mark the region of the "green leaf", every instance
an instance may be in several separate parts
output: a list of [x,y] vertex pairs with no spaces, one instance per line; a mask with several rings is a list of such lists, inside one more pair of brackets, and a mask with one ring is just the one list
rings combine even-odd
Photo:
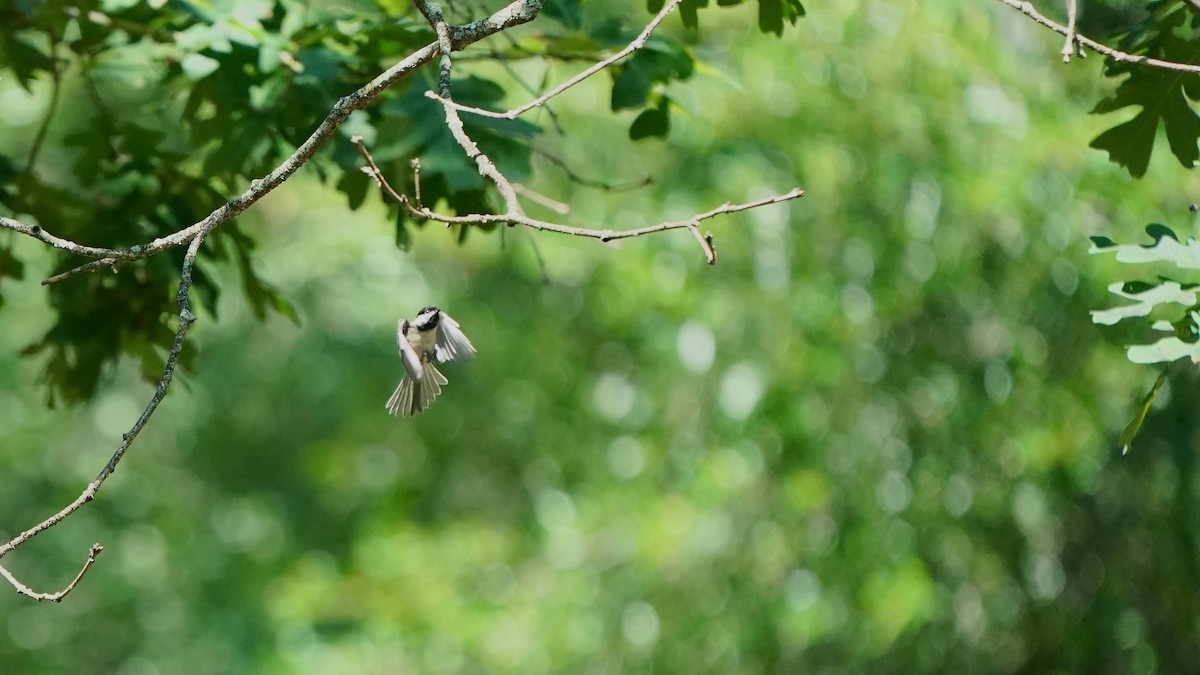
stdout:
[[1194,168],[1200,156],[1198,145],[1200,137],[1200,119],[1185,98],[1184,94],[1179,90],[1166,97],[1163,115],[1164,126],[1171,151],[1185,168]]
[[[1127,356],[1131,362],[1141,364],[1167,363],[1183,358],[1189,358],[1195,363],[1200,363],[1200,343],[1184,341],[1177,337],[1165,337],[1150,345],[1135,345],[1127,348]],[[1197,319],[1197,315],[1193,314],[1193,321]]]
[[613,85],[611,96],[610,106],[613,111],[631,108],[636,108],[644,105],[649,94],[653,79],[647,69],[636,63],[631,59],[628,63],[620,67]]
[[0,63],[10,68],[15,75],[18,83],[28,92],[32,92],[31,84],[39,72],[51,72],[54,66],[53,61],[50,55],[24,41],[20,34],[14,35],[5,31],[0,31]]
[[759,0],[758,5],[758,25],[760,30],[765,33],[773,33],[778,36],[782,35],[783,27],[783,9],[781,0]]
[[1102,310],[1091,311],[1092,318],[1095,323],[1103,325],[1113,325],[1126,318],[1147,316],[1159,305],[1172,303],[1192,308],[1197,302],[1197,292],[1192,289],[1185,289],[1177,281],[1167,281],[1159,285],[1141,284],[1141,287],[1150,286],[1145,290],[1136,290],[1139,286],[1129,283],[1117,282],[1109,286],[1110,292],[1135,302],[1133,304]]
[[[1108,152],[1111,160],[1125,167],[1134,178],[1144,176],[1151,155],[1158,126],[1163,126],[1172,152],[1183,166],[1191,168],[1200,160],[1200,119],[1190,105],[1188,96],[1195,97],[1200,91],[1194,75],[1133,66],[1110,58],[1106,63],[1106,77],[1127,77],[1112,95],[1100,101],[1091,112],[1098,114],[1107,113],[1137,105],[1142,109],[1134,118],[1107,130],[1094,139],[1091,146]],[[1183,24],[1189,15],[1176,3],[1154,3],[1145,24],[1126,35],[1121,44],[1123,50],[1137,55],[1185,63],[1196,63],[1200,58],[1195,42]]]
[[641,107],[648,101],[653,86],[657,83],[666,84],[673,80],[688,79],[693,73],[695,68],[692,56],[685,46],[673,41],[654,38],[649,41],[645,47],[619,67],[612,91],[611,106],[613,111]]
[[583,3],[570,0],[547,0],[540,15],[554,20],[573,30],[579,30],[583,25]]
[[220,67],[220,62],[213,58],[197,53],[192,53],[187,56],[180,62],[180,66],[184,74],[191,80],[201,80],[216,71]]
[[1157,127],[1157,121],[1153,115],[1144,111],[1129,121],[1111,128],[1098,136],[1088,145],[1090,147],[1108,152],[1110,160],[1126,168],[1133,177],[1142,177],[1147,170]]
[[[1156,330],[1173,334],[1151,344],[1129,346],[1126,355],[1132,362],[1145,364],[1167,362],[1186,357],[1200,364],[1200,317],[1198,295],[1200,284],[1180,282],[1161,276],[1158,283],[1136,281],[1120,282],[1109,285],[1110,292],[1133,301],[1132,304],[1092,312],[1093,322],[1111,326],[1126,318],[1148,316],[1159,307],[1177,305],[1184,307],[1183,316],[1174,321],[1158,320],[1151,326]],[[1160,224],[1150,224],[1145,229],[1155,242],[1150,245],[1119,245],[1104,237],[1094,237],[1090,253],[1115,253],[1118,261],[1130,264],[1168,262],[1181,269],[1200,269],[1200,244],[1193,238],[1181,243],[1170,228]]]
[[665,138],[669,132],[669,112],[664,104],[663,106],[646,109],[634,120],[629,131],[629,136],[633,141],[653,137]]
[[11,247],[0,248],[0,278],[7,277],[20,280],[24,278],[24,263],[13,254]]
[[406,252],[412,249],[412,235],[408,228],[406,214],[402,213],[400,217],[396,219],[395,243],[398,249]]
[[1159,223],[1152,223],[1145,226],[1145,231],[1157,242],[1164,237],[1168,237],[1176,241],[1180,241],[1178,236],[1171,228]]
[[369,190],[373,183],[370,177],[358,170],[349,170],[343,173],[336,184],[336,188],[347,196],[347,206],[352,210],[357,210],[364,203]]
[[1142,427],[1149,410],[1156,396],[1166,380],[1168,370],[1164,368],[1147,394],[1142,400],[1132,420],[1127,424],[1122,433],[1119,442],[1122,449],[1122,455],[1127,454],[1131,447],[1132,442]]
[[1100,237],[1109,245],[1099,245],[1093,237],[1093,247],[1089,249],[1089,253],[1116,253],[1117,261],[1125,263],[1140,263],[1169,262],[1183,269],[1200,269],[1200,242],[1190,238],[1184,243],[1179,242],[1174,232],[1159,223],[1146,226],[1146,231],[1156,241],[1150,245],[1117,245],[1106,239]]
[[679,10],[682,21],[686,28],[694,30],[698,28],[698,16],[697,12],[699,8],[708,6],[707,0],[683,0],[680,6]]

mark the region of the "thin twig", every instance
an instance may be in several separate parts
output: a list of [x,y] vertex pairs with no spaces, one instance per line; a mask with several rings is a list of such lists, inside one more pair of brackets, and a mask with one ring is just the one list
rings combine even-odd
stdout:
[[[556,61],[567,62],[585,61],[589,63],[594,63],[604,57],[581,52],[560,52],[549,50],[540,51],[529,49],[513,41],[506,50],[492,49],[474,49],[455,58],[460,62],[473,62],[482,61],[491,63],[498,61],[512,62],[516,60],[535,59],[548,59]],[[1192,0],[1199,3],[1200,0]]]
[[[542,285],[549,285],[550,279],[547,263],[542,253],[540,245],[536,237],[532,232],[525,231],[527,238],[531,245],[541,276]],[[505,233],[502,229],[501,234]]]
[[57,55],[59,37],[55,36],[50,46],[51,62],[50,72],[52,79],[51,97],[43,119],[39,126],[19,181],[19,185],[26,186],[28,181],[32,176],[49,129],[58,108],[62,86],[62,77]]
[[[363,167],[362,171],[373,179],[381,191],[394,200],[398,202],[404,201],[404,197],[399,193],[393,189],[391,185],[385,179],[382,172],[371,155],[366,150],[361,135],[353,135],[350,140],[358,148],[365,159],[367,166]],[[419,172],[419,164],[414,163],[414,170]],[[419,202],[419,192],[418,194],[418,204]]]
[[1076,41],[1077,0],[1067,0],[1067,6],[1068,22],[1065,43],[1060,51],[1062,55],[1064,63],[1069,63],[1073,54],[1077,51],[1078,47]]
[[464,216],[448,216],[436,213],[427,207],[412,202],[393,188],[387,180],[360,139],[354,139],[368,166],[363,170],[373,177],[383,192],[398,203],[413,216],[446,224],[474,225],[499,224],[521,225],[531,229],[595,239],[606,243],[611,241],[678,229],[688,229],[698,241],[709,264],[716,264],[717,257],[711,233],[700,233],[699,222],[721,215],[733,213],[803,197],[805,193],[798,187],[786,193],[751,202],[740,204],[726,203],[711,210],[681,221],[670,221],[631,230],[596,229],[566,225],[539,220],[517,213],[493,214],[476,214]]
[[623,49],[612,56],[597,63],[530,102],[502,113],[459,104],[436,95],[432,92],[427,92],[427,96],[458,110],[486,117],[502,119],[515,119],[522,114],[545,103],[563,92],[643,47],[650,36],[666,17],[678,7],[682,0],[670,0],[637,37]]
[[514,185],[514,189],[518,194],[535,203],[551,211],[560,215],[566,215],[570,213],[570,206],[564,203],[537,192],[528,187],[518,183]]
[[44,279],[41,283],[43,285],[50,285],[64,280],[80,274],[86,273],[101,267],[111,267],[114,273],[117,272],[119,260],[115,258],[101,258]]
[[39,601],[59,602],[76,587],[103,550],[103,546],[96,542],[90,549],[84,564],[73,580],[62,590],[52,593],[35,592],[28,586],[20,582],[7,568],[0,566],[0,573],[15,589],[20,594],[25,595]]
[[[493,62],[498,63],[511,79],[530,95],[537,96],[540,89],[525,82],[524,78],[519,74],[509,59],[497,58]],[[559,120],[558,114],[547,105],[544,109],[550,125],[557,133],[563,133],[563,128]],[[519,43],[516,38],[505,32],[499,38],[508,42],[511,49],[519,49]],[[545,88],[551,71],[549,64],[543,64],[547,66],[542,71],[540,87]],[[461,63],[463,55],[459,54],[454,58]]]
[[[1200,73],[1200,65],[1187,64],[1131,54],[1110,47],[1082,35],[1077,34],[1075,40],[1079,45],[1087,47],[1116,61],[1154,67],[1175,72]],[[1018,0],[996,0],[1021,12],[1036,22],[1065,36],[1069,33],[1068,27],[1059,24],[1039,13],[1030,2],[1025,2]]]
[[[414,195],[417,205],[423,205],[421,193],[420,173],[421,167],[419,158],[414,158],[410,163],[413,170],[414,182]],[[377,165],[375,168],[378,175],[383,176],[378,170]],[[360,150],[363,149],[360,142]],[[373,159],[371,164],[374,164]]]
[[641,179],[621,184],[615,184],[583,177],[574,172],[563,160],[543,150],[534,147],[532,151],[564,172],[568,179],[577,184],[606,191],[617,192],[629,191],[653,184],[653,178],[649,175]]

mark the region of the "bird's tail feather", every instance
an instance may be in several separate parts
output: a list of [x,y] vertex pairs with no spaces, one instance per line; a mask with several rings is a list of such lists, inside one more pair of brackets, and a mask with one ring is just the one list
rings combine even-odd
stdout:
[[410,416],[415,415],[425,410],[441,392],[441,386],[447,383],[446,379],[436,368],[432,362],[423,363],[421,382],[416,382],[406,373],[387,403],[387,410],[391,415]]

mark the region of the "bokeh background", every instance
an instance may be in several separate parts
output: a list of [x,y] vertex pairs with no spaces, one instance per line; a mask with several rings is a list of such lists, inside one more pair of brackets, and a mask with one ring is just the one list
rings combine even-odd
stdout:
[[[206,313],[192,333],[196,371],[184,374],[95,504],[4,560],[22,579],[43,590],[65,584],[95,540],[107,548],[82,585],[59,606],[0,594],[0,668],[19,673],[399,673],[1189,672],[1200,662],[1200,577],[1195,375],[1178,368],[1130,455],[1121,457],[1116,438],[1158,373],[1124,360],[1124,333],[1092,326],[1087,311],[1113,305],[1114,262],[1086,254],[1090,233],[1131,241],[1149,221],[1194,233],[1192,178],[1159,151],[1145,180],[1134,181],[1086,143],[1117,119],[1086,114],[1114,85],[1100,77],[1100,58],[1061,64],[1060,39],[999,4],[875,0],[806,4],[810,15],[779,39],[756,32],[752,6],[702,17],[697,49],[707,66],[669,92],[680,105],[668,141],[624,142],[631,115],[607,113],[608,83],[581,86],[553,104],[564,130],[542,146],[586,177],[620,184],[653,176],[650,188],[609,192],[580,185],[543,160],[531,189],[571,205],[570,222],[624,229],[803,187],[805,199],[709,222],[721,260],[712,268],[684,231],[608,245],[516,230],[467,237],[426,226],[402,254],[379,204],[356,211],[304,171],[239,221],[260,240],[257,270],[295,303],[301,322],[255,318],[238,293],[236,267],[225,266],[217,319]],[[51,260],[35,241],[16,242],[35,261],[24,282],[5,282],[0,334],[0,525],[9,537],[73,498],[100,468],[152,392],[131,363],[116,370],[91,404],[47,410],[37,360],[18,356],[51,320],[39,282]],[[444,397],[417,419],[389,418],[383,406],[401,371],[394,347],[394,321],[430,303],[448,309],[480,350],[470,365],[448,364]],[[0,143],[25,142],[36,115],[0,119]],[[20,112],[41,105],[11,83],[0,82],[2,107]]]

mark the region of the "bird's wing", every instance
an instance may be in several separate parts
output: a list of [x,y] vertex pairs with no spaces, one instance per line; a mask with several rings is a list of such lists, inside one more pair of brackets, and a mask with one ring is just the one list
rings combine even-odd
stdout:
[[462,331],[457,322],[444,312],[441,313],[436,341],[437,358],[440,363],[450,360],[469,360],[477,351]]
[[419,382],[422,378],[423,373],[419,356],[406,337],[407,330],[409,326],[409,322],[405,319],[400,319],[397,328],[397,337],[398,349],[408,376],[414,380]]

